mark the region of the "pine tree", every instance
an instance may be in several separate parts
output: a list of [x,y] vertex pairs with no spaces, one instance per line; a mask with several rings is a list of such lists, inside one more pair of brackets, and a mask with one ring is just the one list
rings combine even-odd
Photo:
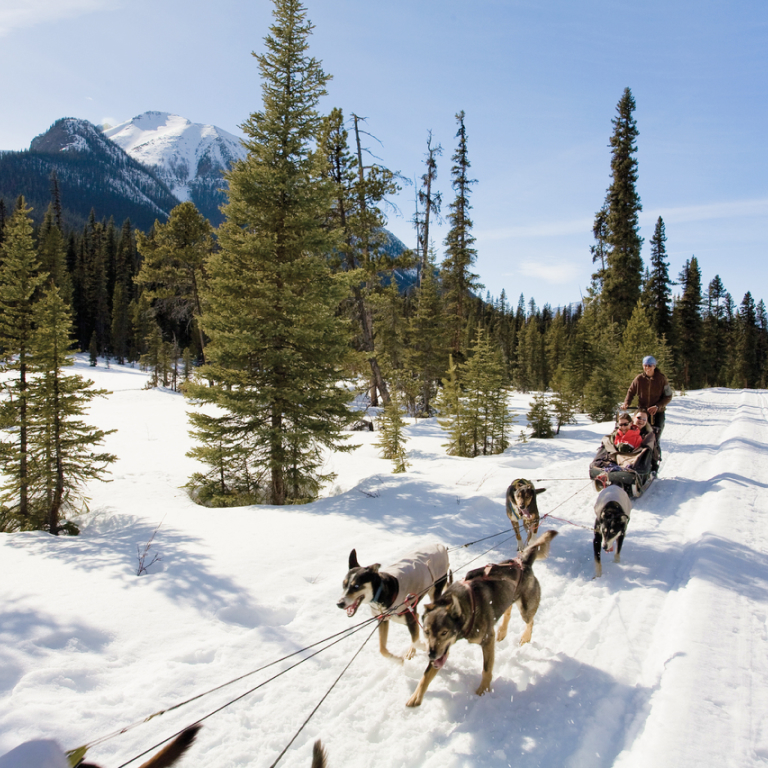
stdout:
[[627,387],[637,374],[642,360],[646,355],[653,355],[657,359],[660,370],[666,370],[666,360],[661,359],[661,342],[655,333],[647,313],[640,299],[624,331],[616,369],[619,381],[627,382]]
[[436,147],[432,145],[432,132],[428,131],[427,150],[425,162],[426,170],[421,179],[422,184],[417,194],[417,205],[421,205],[423,209],[423,215],[418,214],[418,206],[415,220],[417,231],[417,236],[420,283],[429,257],[429,251],[431,247],[429,233],[432,216],[439,220],[442,201],[442,194],[432,189],[437,177],[437,163],[436,158],[442,154],[442,147],[439,143]]
[[710,282],[707,289],[705,313],[703,320],[703,338],[702,353],[704,373],[704,383],[709,386],[728,386],[729,378],[726,373],[729,357],[730,331],[726,317],[726,290],[718,274]]
[[683,292],[675,307],[673,314],[674,326],[674,349],[681,387],[688,389],[700,386],[702,373],[700,352],[701,348],[701,331],[702,323],[701,312],[702,300],[700,271],[696,257],[692,256],[691,260],[687,259],[679,277]]
[[67,243],[60,228],[56,223],[55,207],[51,205],[46,212],[39,234],[37,249],[42,271],[48,274],[50,280],[58,286],[62,297],[66,304],[70,305],[72,301],[72,282],[67,266]]
[[406,471],[409,465],[405,448],[406,440],[404,432],[405,424],[402,411],[402,404],[397,396],[393,396],[388,405],[384,407],[382,414],[379,420],[380,439],[373,445],[381,449],[380,454],[381,458],[393,460],[393,473],[402,473]]
[[466,358],[466,350],[463,345],[463,332],[467,315],[467,306],[470,294],[482,287],[478,281],[478,276],[471,271],[477,257],[477,252],[474,246],[475,239],[471,232],[472,224],[470,217],[471,206],[469,202],[471,187],[477,181],[469,178],[468,173],[471,165],[468,158],[467,137],[463,110],[456,115],[458,146],[452,158],[452,186],[456,195],[449,207],[448,219],[451,225],[445,240],[446,254],[441,270],[451,348],[454,357],[458,360]]
[[509,446],[509,432],[513,420],[507,405],[508,393],[503,381],[504,371],[500,350],[494,346],[486,333],[479,328],[472,354],[460,370],[460,378],[463,400],[461,422],[461,428],[464,435],[466,455],[472,456],[502,453]]
[[432,401],[436,395],[439,383],[446,371],[448,336],[443,317],[443,304],[433,259],[427,260],[427,270],[414,298],[415,310],[409,321],[409,343],[404,351],[406,367],[411,371],[416,388],[417,405],[414,414],[429,417],[432,411]]
[[610,140],[612,149],[611,172],[612,181],[606,195],[607,215],[606,221],[608,250],[601,297],[606,317],[618,323],[622,327],[626,324],[640,295],[640,287],[643,270],[641,255],[642,239],[639,234],[639,213],[642,209],[636,186],[638,178],[636,153],[638,132],[633,114],[636,106],[630,89],[626,88],[617,106],[617,115],[612,121],[614,132]]
[[554,437],[555,433],[552,424],[552,415],[550,409],[550,402],[544,394],[540,393],[533,397],[531,403],[531,407],[527,414],[527,418],[528,424],[531,429],[531,437],[541,438],[545,439]]
[[650,242],[651,254],[651,263],[650,268],[643,292],[643,303],[655,334],[659,338],[671,335],[672,323],[670,306],[671,302],[671,286],[673,282],[670,278],[665,244],[667,239],[663,220],[660,216],[656,223],[654,234]]
[[747,292],[743,298],[739,311],[736,326],[736,342],[734,352],[734,371],[731,382],[731,387],[744,388],[755,388],[761,377],[761,369],[758,356],[758,333],[756,308],[751,292]]
[[[244,448],[249,475],[264,477],[264,501],[272,504],[299,503],[316,497],[323,482],[330,478],[321,474],[324,447],[344,451],[342,428],[353,419],[347,407],[348,394],[337,383],[347,361],[350,335],[347,322],[335,313],[345,294],[344,283],[332,276],[327,257],[339,243],[326,224],[333,194],[332,185],[322,176],[327,167],[322,151],[313,149],[321,124],[316,108],[328,79],[318,61],[308,55],[308,38],[312,27],[299,0],[275,0],[274,22],[265,40],[266,52],[257,56],[263,81],[263,111],[253,113],[243,126],[247,157],[230,171],[226,219],[219,231],[221,250],[208,258],[208,287],[204,294],[202,326],[210,341],[199,380],[186,386],[185,392],[196,404],[214,404],[228,416],[229,422],[200,412],[193,424],[208,448],[257,442],[261,449],[256,454]],[[210,380],[212,387],[198,381]]]
[[436,404],[439,415],[438,420],[439,425],[448,433],[449,442],[443,445],[449,455],[466,456],[468,453],[466,436],[463,429],[463,407],[461,389],[458,378],[458,368],[451,355],[449,355],[447,377],[442,380],[443,386],[438,395]]
[[406,265],[402,260],[392,258],[385,248],[384,217],[380,207],[387,195],[395,193],[399,189],[392,172],[376,163],[364,164],[360,123],[364,120],[356,115],[352,116],[356,150],[354,156],[348,146],[348,135],[341,110],[333,109],[326,122],[323,141],[328,162],[327,174],[334,187],[334,202],[331,211],[331,223],[339,232],[342,241],[338,248],[340,268],[348,275],[352,294],[352,313],[359,331],[358,347],[366,356],[370,369],[373,397],[380,393],[385,404],[389,401],[389,389],[381,369],[376,342],[372,296],[380,291],[382,279],[393,280],[393,268]]
[[552,412],[555,420],[556,428],[555,433],[559,434],[561,427],[565,425],[576,423],[577,401],[576,397],[563,392],[555,392],[551,399]]
[[116,280],[112,303],[112,322],[111,327],[112,351],[119,365],[124,365],[129,355],[131,326],[129,310],[129,304],[125,296],[125,290],[123,284]]
[[76,375],[65,375],[63,369],[74,364],[68,350],[71,345],[71,320],[69,311],[56,286],[52,285],[35,307],[35,325],[31,369],[35,375],[30,387],[30,404],[33,415],[30,441],[36,470],[31,489],[36,498],[41,527],[56,536],[62,530],[76,534],[77,527],[71,522],[61,523],[62,515],[80,510],[87,500],[84,493],[85,484],[93,479],[104,480],[108,465],[118,458],[110,453],[96,450],[114,430],[105,431],[91,427],[80,419],[92,399],[109,394],[106,390],[92,388],[93,382]]
[[4,375],[4,396],[0,424],[11,433],[0,446],[0,457],[5,478],[0,490],[0,500],[23,519],[29,518],[31,512],[28,491],[30,472],[29,438],[30,418],[28,399],[29,369],[34,323],[34,305],[45,277],[40,268],[32,237],[31,210],[21,197],[12,215],[6,222],[0,269],[0,349]]
[[135,282],[145,288],[144,295],[150,302],[154,302],[154,310],[186,326],[196,325],[199,345],[205,361],[205,341],[199,322],[202,312],[202,295],[206,281],[205,262],[213,251],[214,242],[211,224],[199,212],[192,202],[186,201],[175,207],[166,223],[156,222],[149,237],[137,232],[137,248],[143,259],[139,273],[135,276]]

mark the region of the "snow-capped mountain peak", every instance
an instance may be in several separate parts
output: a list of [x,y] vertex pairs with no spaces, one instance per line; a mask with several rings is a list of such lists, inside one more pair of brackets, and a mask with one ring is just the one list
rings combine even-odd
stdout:
[[152,168],[179,200],[194,199],[196,188],[201,186],[207,189],[220,188],[223,184],[222,174],[237,160],[245,157],[245,151],[237,137],[215,126],[194,123],[183,117],[165,112],[149,111],[119,125],[107,129],[104,134],[135,159],[143,164]]

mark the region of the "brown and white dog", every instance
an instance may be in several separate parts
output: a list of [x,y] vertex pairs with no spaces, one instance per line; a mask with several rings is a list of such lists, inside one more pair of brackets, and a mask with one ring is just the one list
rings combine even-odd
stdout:
[[[379,628],[379,639],[380,651],[383,656],[402,662],[413,657],[419,638],[419,629],[416,611],[420,600],[428,593],[432,601],[440,595],[447,582],[449,565],[447,550],[442,544],[434,544],[411,554],[383,570],[379,564],[363,567],[359,565],[355,548],[351,552],[349,558],[349,570],[343,581],[343,593],[336,605],[352,617],[362,604],[369,604],[373,615],[380,617]],[[395,656],[386,648],[389,621],[407,624],[411,638],[411,645],[404,657]]]
[[[490,690],[495,656],[495,642],[503,640],[506,636],[513,604],[517,604],[526,626],[519,645],[530,642],[534,620],[540,601],[540,585],[532,570],[533,561],[548,556],[551,540],[557,535],[557,531],[548,531],[527,547],[516,559],[470,571],[464,580],[451,584],[439,598],[424,608],[423,629],[428,644],[429,662],[415,691],[405,705],[409,707],[419,706],[430,683],[445,664],[452,644],[461,639],[481,645],[483,653],[483,669],[481,683],[476,693],[482,695]],[[497,633],[493,632],[496,623],[503,615],[503,621]]]
[[[506,513],[514,529],[518,545],[518,551],[522,550],[530,543],[532,536],[538,533],[540,518],[537,503],[537,495],[544,492],[545,488],[536,489],[531,481],[523,479],[517,479],[511,483],[506,492]],[[521,520],[527,535],[525,543],[523,545],[519,527]]]

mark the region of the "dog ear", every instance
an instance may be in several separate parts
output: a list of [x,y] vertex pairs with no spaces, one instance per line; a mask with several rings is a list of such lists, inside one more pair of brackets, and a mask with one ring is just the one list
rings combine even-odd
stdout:
[[356,549],[353,549],[349,556],[349,569],[360,567],[358,562],[356,553]]
[[451,597],[451,605],[448,610],[449,615],[453,618],[459,618],[462,612],[460,603],[456,595],[452,594]]
[[425,615],[436,608],[436,604],[434,603],[430,603],[423,606],[423,614]]
[[377,563],[370,566],[369,567],[374,573],[378,573],[381,566],[381,564]]
[[546,488],[537,488],[536,490],[535,488],[535,493],[538,494],[542,493],[546,491]]

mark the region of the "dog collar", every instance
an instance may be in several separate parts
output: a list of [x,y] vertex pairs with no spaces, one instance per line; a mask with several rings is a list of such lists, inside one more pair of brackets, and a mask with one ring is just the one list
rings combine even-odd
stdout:
[[381,594],[383,586],[383,582],[381,582],[378,588],[376,593],[373,597],[372,599],[372,603],[377,603],[379,602],[379,598]]

